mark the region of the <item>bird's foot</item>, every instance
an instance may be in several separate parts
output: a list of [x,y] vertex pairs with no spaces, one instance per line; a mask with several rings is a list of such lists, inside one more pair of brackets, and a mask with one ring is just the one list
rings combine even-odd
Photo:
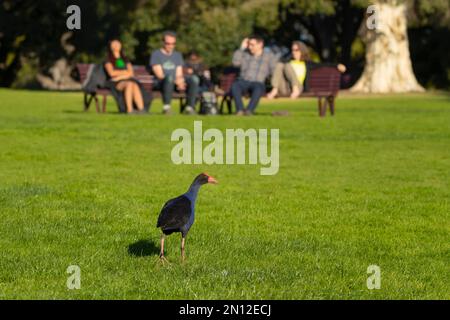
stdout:
[[163,265],[170,264],[170,262],[166,259],[164,255],[160,255],[159,259],[159,263]]

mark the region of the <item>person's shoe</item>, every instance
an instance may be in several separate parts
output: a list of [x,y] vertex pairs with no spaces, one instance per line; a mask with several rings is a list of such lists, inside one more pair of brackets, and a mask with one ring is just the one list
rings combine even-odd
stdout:
[[195,115],[196,113],[193,107],[189,106],[186,106],[184,110],[184,114],[191,115]]
[[165,105],[164,104],[162,113],[166,115],[170,115],[172,114],[171,107],[170,105]]
[[245,110],[245,114],[244,112],[245,116],[252,116],[254,113],[253,112],[249,110]]
[[236,112],[236,116],[243,116],[244,115],[244,111],[240,110]]

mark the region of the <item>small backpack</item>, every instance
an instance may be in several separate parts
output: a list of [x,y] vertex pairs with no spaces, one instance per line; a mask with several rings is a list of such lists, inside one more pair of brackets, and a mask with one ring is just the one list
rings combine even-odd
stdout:
[[213,92],[204,92],[201,94],[200,109],[200,114],[205,115],[217,115],[218,113],[217,99],[215,93]]

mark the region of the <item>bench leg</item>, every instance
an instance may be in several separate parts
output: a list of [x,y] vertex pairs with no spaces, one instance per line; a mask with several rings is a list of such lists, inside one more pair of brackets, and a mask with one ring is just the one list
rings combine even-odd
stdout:
[[84,101],[83,99],[84,105],[84,111],[87,112],[94,96],[93,94],[84,93]]
[[320,97],[318,97],[318,112],[319,116],[321,116],[322,102],[322,98]]
[[232,97],[230,96],[229,95],[227,101],[228,113],[230,114],[234,113],[232,111]]
[[179,98],[180,108],[180,113],[183,113],[186,106],[185,103],[184,99],[181,97]]
[[223,114],[223,110],[225,101],[225,96],[223,96],[221,100],[219,111],[219,114]]
[[327,98],[319,97],[318,98],[318,112],[320,117],[324,117],[326,115],[327,103]]
[[335,98],[334,96],[330,96],[328,99],[330,113],[333,117],[335,113]]
[[94,96],[94,98],[96,106],[96,112],[99,113],[100,113],[99,101],[97,96]]
[[102,108],[102,113],[105,113],[106,111],[107,95],[103,95]]
[[225,104],[227,107],[229,115],[230,114],[232,114],[232,99],[230,95],[224,95],[222,98],[220,105],[219,113],[222,114],[224,114],[224,109],[223,111]]

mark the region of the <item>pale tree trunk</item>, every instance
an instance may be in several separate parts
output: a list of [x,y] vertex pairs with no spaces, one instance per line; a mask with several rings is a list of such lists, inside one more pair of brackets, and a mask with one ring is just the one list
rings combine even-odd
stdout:
[[361,77],[357,82],[350,90],[351,92],[377,93],[424,92],[424,88],[418,83],[414,74],[411,62],[407,32],[406,4],[393,4],[376,2],[375,7],[377,18],[376,28],[369,28],[365,20],[363,23],[360,30],[363,41],[366,46],[366,61],[365,68]]

